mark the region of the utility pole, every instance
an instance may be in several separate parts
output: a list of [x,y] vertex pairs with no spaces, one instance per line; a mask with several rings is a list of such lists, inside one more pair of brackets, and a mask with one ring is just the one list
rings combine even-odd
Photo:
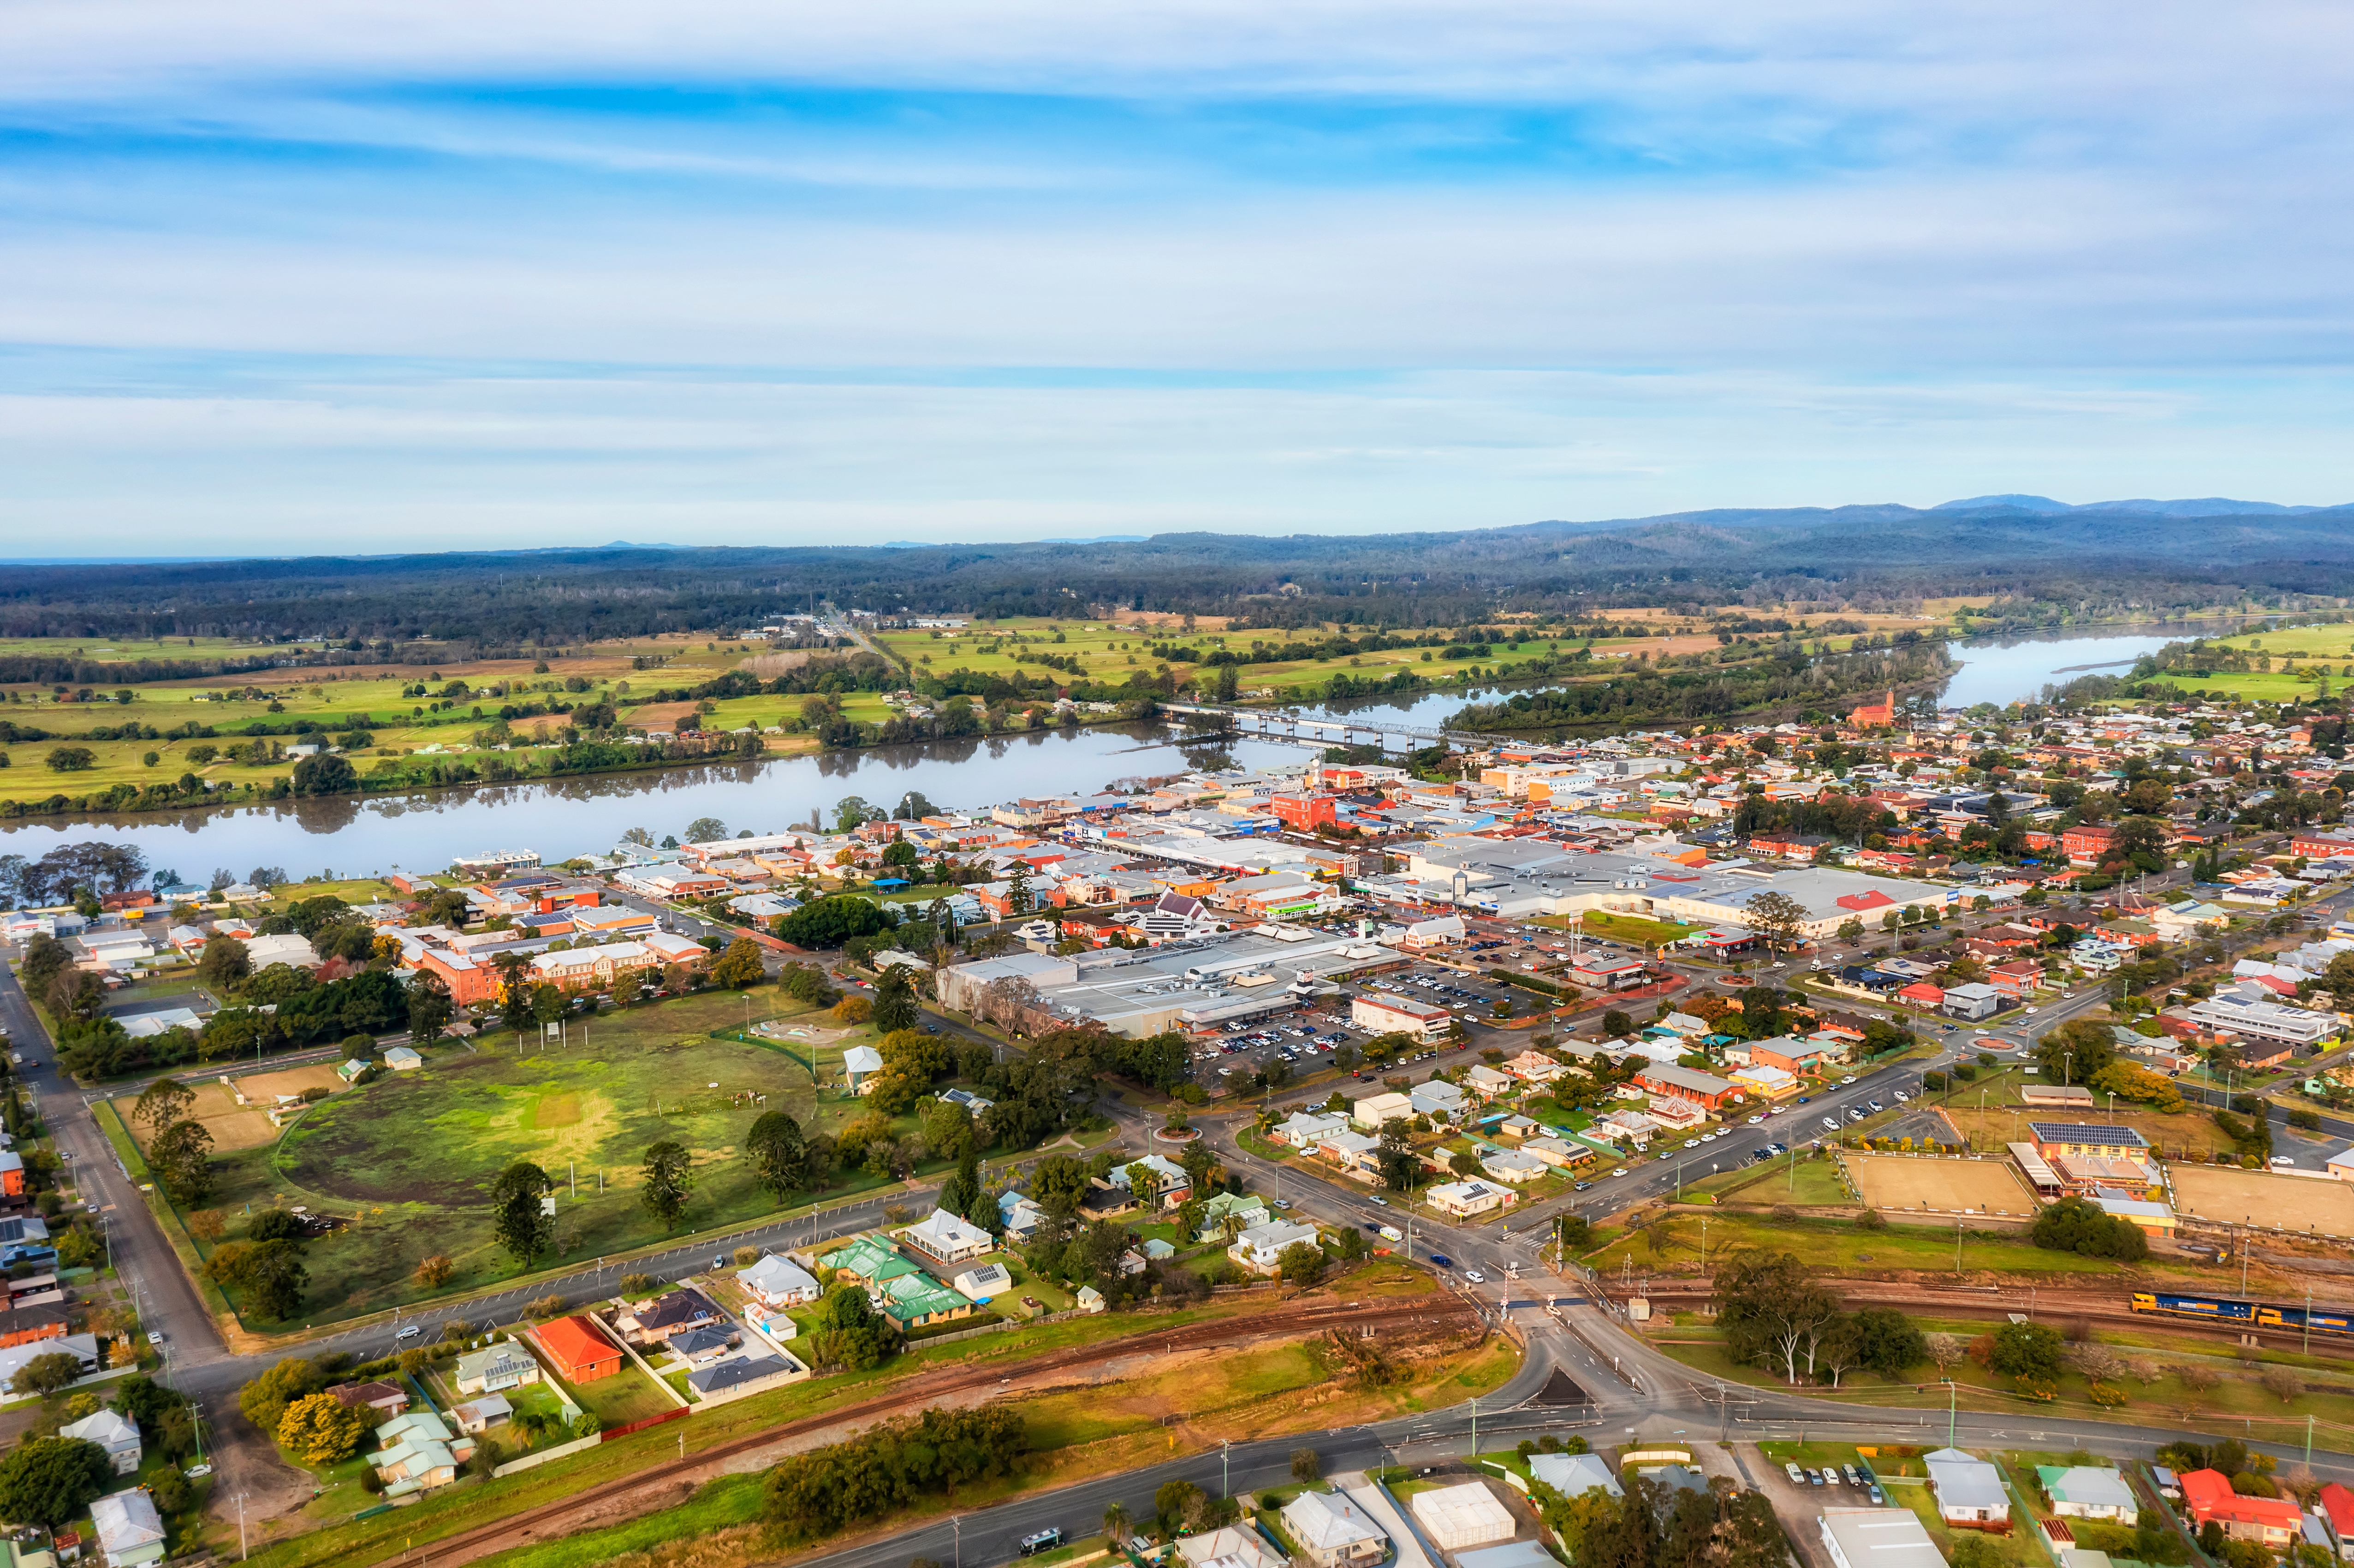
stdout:
[[1949,1392],[1949,1416],[1948,1448],[1955,1446],[1957,1418],[1957,1386],[1951,1378],[1946,1380]]
[[1473,1448],[1473,1457],[1476,1461],[1479,1452],[1477,1426],[1479,1409],[1479,1400],[1474,1396],[1470,1401],[1471,1425],[1471,1438]]
[[1222,1498],[1231,1498],[1230,1477],[1230,1454],[1231,1443],[1230,1439],[1221,1439]]
[[1955,1270],[1957,1277],[1962,1271],[1963,1225],[1962,1220],[1957,1216],[1956,1221],[1956,1247]]

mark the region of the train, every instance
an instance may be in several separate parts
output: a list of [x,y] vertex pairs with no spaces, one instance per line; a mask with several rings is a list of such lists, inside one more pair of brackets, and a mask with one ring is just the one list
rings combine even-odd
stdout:
[[2134,1293],[2129,1299],[2134,1312],[2195,1319],[2229,1324],[2354,1336],[2354,1313],[2340,1308],[2278,1306],[2239,1298],[2153,1293]]

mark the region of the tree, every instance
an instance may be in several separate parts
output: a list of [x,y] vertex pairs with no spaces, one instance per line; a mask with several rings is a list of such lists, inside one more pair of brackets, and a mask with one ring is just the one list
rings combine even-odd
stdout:
[[1793,1254],[1765,1254],[1744,1249],[1719,1264],[1714,1279],[1719,1326],[1725,1330],[1729,1348],[1737,1360],[1779,1361],[1788,1383],[1797,1383],[1797,1364],[1802,1347],[1810,1347],[1840,1314],[1839,1299],[1819,1285],[1809,1270]]
[[892,1324],[874,1309],[862,1286],[848,1283],[830,1289],[816,1305],[811,1338],[811,1358],[814,1365],[864,1372],[877,1365],[888,1354],[896,1334]]
[[876,935],[896,927],[896,916],[865,898],[843,894],[811,901],[773,925],[779,938],[803,948],[836,948],[853,937]]
[[911,972],[905,964],[886,963],[878,979],[872,1019],[878,1032],[885,1034],[917,1027],[921,1022],[921,1008],[916,998]]
[[371,1429],[371,1412],[365,1406],[345,1406],[333,1393],[320,1393],[305,1396],[288,1406],[274,1434],[281,1444],[304,1463],[315,1466],[334,1465],[350,1457]]
[[166,1076],[157,1080],[139,1095],[133,1110],[133,1119],[146,1124],[152,1139],[172,1124],[184,1118],[187,1110],[195,1102],[195,1094],[174,1077]]
[[647,1148],[642,1166],[642,1202],[645,1208],[663,1223],[666,1228],[674,1230],[694,1186],[691,1155],[684,1146],[675,1139],[663,1139]]
[[1305,1241],[1289,1244],[1278,1255],[1278,1273],[1284,1282],[1303,1287],[1315,1284],[1320,1277],[1326,1266],[1326,1258],[1321,1246]]
[[1865,933],[1865,927],[1861,919],[1851,916],[1840,923],[1836,934],[1840,941],[1851,944],[1861,940]]
[[219,990],[232,990],[251,976],[252,969],[249,948],[244,941],[233,935],[216,934],[207,940],[197,964],[197,974],[207,984]]
[[453,1008],[448,987],[440,977],[429,970],[419,969],[407,984],[408,1019],[413,1040],[421,1043],[438,1039],[451,1019]]
[[726,831],[721,820],[705,815],[693,820],[684,830],[685,842],[689,843],[710,842],[725,838]]
[[1296,1480],[1311,1486],[1322,1478],[1321,1459],[1316,1449],[1310,1447],[1303,1447],[1293,1450],[1290,1459],[1290,1475]]
[[437,1289],[447,1283],[454,1276],[454,1263],[447,1255],[436,1253],[421,1260],[414,1273],[414,1278],[419,1285],[428,1289]]
[[2005,1323],[1993,1336],[1988,1364],[1991,1370],[2024,1383],[2055,1383],[2063,1369],[2065,1343],[2058,1331],[2043,1324],[2030,1322]]
[[215,1183],[208,1156],[214,1139],[202,1123],[190,1118],[171,1123],[152,1139],[147,1151],[148,1161],[174,1201],[186,1207],[201,1207],[210,1197]]
[[555,1229],[555,1216],[547,1213],[545,1199],[555,1192],[553,1181],[543,1169],[531,1161],[516,1160],[504,1169],[493,1185],[493,1233],[500,1246],[516,1262],[520,1270],[527,1271],[539,1253],[550,1247]]
[[346,792],[359,787],[359,775],[345,757],[323,754],[301,758],[293,768],[291,784],[292,793],[297,796],[318,796]]
[[16,1387],[45,1395],[55,1393],[70,1385],[84,1375],[78,1357],[59,1351],[32,1357],[15,1375],[13,1382]]
[[779,1204],[806,1185],[808,1179],[806,1145],[801,1128],[793,1118],[784,1111],[768,1111],[756,1119],[747,1136],[743,1149],[753,1168],[755,1184]]
[[2129,1220],[2110,1216],[2091,1200],[2071,1196],[2040,1210],[2031,1226],[2031,1238],[2038,1247],[2127,1262],[2140,1260],[2148,1253],[2146,1234]]
[[1105,1537],[1109,1541],[1117,1542],[1126,1542],[1132,1530],[1132,1520],[1125,1505],[1115,1499],[1106,1507],[1102,1516],[1102,1528]]
[[315,1362],[304,1358],[285,1358],[241,1386],[238,1397],[240,1410],[260,1431],[275,1433],[287,1407],[296,1401],[323,1389],[326,1378]]
[[1744,920],[1747,927],[1773,948],[1787,948],[1798,941],[1809,916],[1805,906],[1787,894],[1770,890],[1752,895],[1744,908]]
[[710,975],[715,983],[731,990],[741,991],[762,980],[767,977],[759,946],[748,937],[739,937],[731,942],[724,953],[711,967]]
[[231,1243],[219,1246],[207,1261],[204,1272],[217,1284],[245,1292],[246,1306],[259,1318],[283,1321],[295,1314],[309,1279],[300,1244],[279,1238],[255,1243]]
[[1634,1022],[1630,1016],[1622,1011],[1614,1009],[1606,1011],[1602,1025],[1602,1032],[1606,1038],[1617,1039],[1632,1034],[1634,1031]]
[[89,1440],[43,1436],[29,1438],[0,1458],[0,1516],[19,1523],[37,1524],[53,1531],[81,1514],[113,1481],[112,1463],[105,1449]]

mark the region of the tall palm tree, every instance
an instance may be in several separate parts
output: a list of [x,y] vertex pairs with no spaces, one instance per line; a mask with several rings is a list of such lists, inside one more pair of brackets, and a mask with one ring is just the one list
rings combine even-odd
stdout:
[[1102,1517],[1103,1532],[1108,1539],[1114,1542],[1124,1542],[1130,1534],[1133,1521],[1128,1510],[1122,1503],[1116,1500],[1107,1505]]

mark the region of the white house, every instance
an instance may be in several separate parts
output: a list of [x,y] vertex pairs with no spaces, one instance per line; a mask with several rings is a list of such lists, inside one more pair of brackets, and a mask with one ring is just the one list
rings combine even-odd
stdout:
[[1997,1467],[1957,1449],[1944,1448],[1925,1457],[1931,1488],[1937,1500],[1942,1519],[1949,1527],[2007,1530],[2010,1515],[2010,1500]]
[[36,1340],[0,1349],[0,1391],[16,1393],[15,1379],[27,1364],[40,1356],[59,1353],[74,1355],[85,1374],[99,1371],[97,1342],[93,1335],[82,1333]]
[[818,1281],[799,1265],[777,1255],[768,1254],[753,1266],[737,1271],[737,1277],[743,1287],[768,1307],[783,1308],[814,1302],[823,1292]]
[[133,1489],[97,1499],[90,1512],[101,1552],[110,1568],[136,1568],[163,1560],[165,1555],[165,1531],[152,1498],[144,1489]]
[[1341,1115],[1327,1113],[1296,1112],[1272,1130],[1271,1136],[1276,1139],[1299,1149],[1312,1149],[1324,1138],[1349,1126],[1349,1118]]
[[974,1301],[989,1299],[1012,1288],[1013,1280],[1009,1270],[1002,1264],[989,1263],[958,1275],[949,1283],[959,1293]]
[[137,1425],[111,1409],[101,1409],[87,1417],[59,1428],[59,1436],[92,1442],[105,1449],[118,1475],[134,1475],[142,1463],[143,1450]]
[[1489,1212],[1514,1202],[1514,1195],[1498,1187],[1475,1180],[1449,1183],[1429,1189],[1426,1194],[1426,1200],[1443,1213],[1460,1218]]
[[461,1356],[455,1366],[458,1393],[470,1395],[498,1393],[540,1381],[541,1372],[536,1360],[519,1344],[511,1340]]
[[2129,1526],[2137,1523],[2138,1507],[2137,1499],[2118,1470],[2104,1467],[2038,1467],[2038,1477],[2052,1501],[2054,1513],[2065,1517],[2110,1520]]
[[1227,1249],[1230,1258],[1246,1269],[1261,1274],[1273,1274],[1278,1267],[1282,1251],[1298,1243],[1318,1245],[1318,1229],[1311,1224],[1286,1221],[1275,1221],[1243,1231]]
[[992,1250],[996,1241],[990,1232],[942,1209],[936,1208],[924,1220],[900,1233],[900,1237],[929,1256],[944,1263],[954,1263],[975,1257]]
[[1381,1562],[1388,1553],[1388,1538],[1351,1499],[1338,1492],[1306,1491],[1284,1507],[1279,1514],[1286,1532],[1299,1548],[1303,1568],[1348,1568],[1352,1565]]
[[1386,1093],[1368,1097],[1352,1105],[1351,1118],[1356,1128],[1377,1133],[1385,1122],[1392,1119],[1411,1120],[1414,1113],[1411,1102],[1407,1096],[1395,1093]]
[[854,1095],[865,1095],[871,1088],[873,1076],[883,1069],[883,1060],[879,1050],[871,1046],[861,1045],[849,1048],[843,1054],[843,1066],[847,1086]]

